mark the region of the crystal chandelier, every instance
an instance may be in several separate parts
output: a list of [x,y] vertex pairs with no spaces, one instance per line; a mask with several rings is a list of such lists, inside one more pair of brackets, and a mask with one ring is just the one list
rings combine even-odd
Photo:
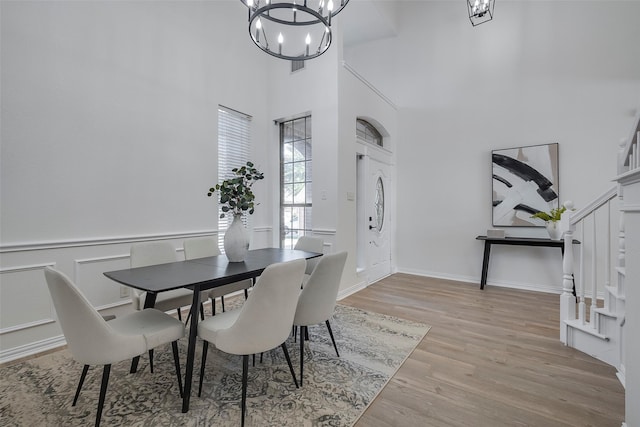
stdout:
[[300,61],[314,58],[326,52],[332,42],[331,25],[331,19],[345,7],[350,0],[240,0],[248,9],[249,33],[252,40],[261,50],[275,57],[287,60]]
[[495,0],[467,0],[468,11],[470,20],[473,26],[475,26],[488,21],[493,18],[493,12]]

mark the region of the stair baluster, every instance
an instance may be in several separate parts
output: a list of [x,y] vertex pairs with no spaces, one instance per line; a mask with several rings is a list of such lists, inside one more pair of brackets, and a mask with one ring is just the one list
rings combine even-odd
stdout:
[[592,240],[591,263],[591,300],[589,322],[592,329],[596,330],[597,328],[596,314],[597,302],[597,257],[598,251],[596,229],[596,216],[595,211],[589,216],[592,216]]

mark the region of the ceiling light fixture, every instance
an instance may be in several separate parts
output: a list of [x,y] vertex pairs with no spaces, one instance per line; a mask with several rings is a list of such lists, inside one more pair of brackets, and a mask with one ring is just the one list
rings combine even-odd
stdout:
[[469,18],[473,26],[492,20],[495,0],[467,0],[467,4],[468,8]]
[[336,7],[333,0],[240,0],[248,9],[249,33],[252,40],[260,49],[269,54],[281,59],[297,61],[315,58],[326,52],[332,42],[331,19],[345,7],[349,0],[334,0],[340,6]]

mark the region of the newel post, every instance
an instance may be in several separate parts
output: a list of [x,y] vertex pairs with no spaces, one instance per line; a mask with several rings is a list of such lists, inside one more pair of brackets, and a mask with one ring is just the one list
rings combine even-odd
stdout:
[[561,218],[561,228],[563,231],[564,241],[564,245],[562,293],[560,297],[560,341],[567,345],[567,327],[563,322],[567,320],[574,320],[576,317],[576,305],[575,298],[572,293],[574,276],[573,263],[574,265],[573,242],[573,235],[576,227],[571,222],[571,216],[574,209],[573,202],[567,201],[564,205],[566,209]]

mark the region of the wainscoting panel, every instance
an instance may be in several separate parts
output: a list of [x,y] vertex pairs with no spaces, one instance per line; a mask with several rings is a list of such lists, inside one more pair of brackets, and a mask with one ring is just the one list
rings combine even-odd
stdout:
[[105,277],[103,272],[129,268],[129,253],[131,245],[136,242],[164,240],[172,243],[177,250],[179,259],[183,258],[182,245],[183,239],[215,234],[215,229],[193,232],[158,234],[147,236],[120,236],[74,241],[36,242],[17,243],[0,247],[1,258],[0,273],[0,363],[29,356],[65,344],[47,287],[43,271],[46,266],[53,266],[69,276],[98,310],[104,315],[111,314],[118,316],[131,312],[130,297],[126,292],[121,293],[122,286]]
[[40,325],[54,322],[54,312],[48,290],[45,283],[43,271],[46,266],[55,266],[54,262],[48,263],[16,266],[0,269],[0,335],[25,329]]
[[103,272],[128,268],[130,264],[128,253],[123,255],[119,255],[75,260],[74,276],[74,281],[89,300],[94,307],[101,307],[117,305],[122,302],[127,302],[131,300],[129,296],[120,297],[120,290],[122,286],[104,276]]

